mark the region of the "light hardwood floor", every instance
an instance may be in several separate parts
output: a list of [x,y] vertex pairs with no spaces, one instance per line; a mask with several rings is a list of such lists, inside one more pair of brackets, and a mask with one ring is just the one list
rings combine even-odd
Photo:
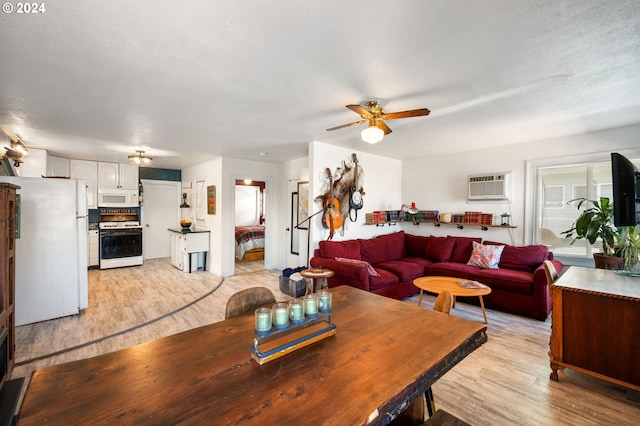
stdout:
[[[105,353],[224,319],[225,303],[234,292],[250,286],[261,285],[271,288],[279,301],[290,298],[278,290],[278,271],[267,271],[257,264],[236,265],[236,276],[223,279],[202,271],[189,274],[181,272],[172,267],[167,259],[146,261],[144,266],[107,271],[90,271],[90,308],[83,315],[19,327],[16,344],[19,364],[14,370],[13,377],[29,376],[33,369]],[[439,379],[433,387],[437,406],[474,425],[640,425],[640,394],[569,370],[560,371],[560,382],[549,380],[548,346],[550,331],[550,321],[543,322],[487,309],[488,322],[488,342]],[[480,307],[458,303],[451,314],[482,322]],[[434,301],[433,296],[425,296],[422,307],[430,309]],[[62,350],[59,354],[28,362],[49,353],[51,349]],[[405,302],[416,304],[418,297],[414,296]],[[65,347],[82,346],[65,353]],[[93,341],[97,342],[83,345],[77,343]],[[427,345],[438,342],[423,342]]]

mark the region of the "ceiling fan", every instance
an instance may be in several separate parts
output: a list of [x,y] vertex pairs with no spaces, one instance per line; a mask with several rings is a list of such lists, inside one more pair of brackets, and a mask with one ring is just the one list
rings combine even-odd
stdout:
[[363,119],[358,121],[336,127],[328,128],[327,131],[331,131],[367,122],[369,123],[368,127],[361,132],[362,140],[369,143],[376,143],[382,140],[383,136],[392,132],[383,120],[389,120],[421,116],[425,116],[429,114],[430,110],[426,108],[417,109],[398,112],[386,113],[382,107],[380,107],[377,101],[370,101],[366,103],[366,107],[359,105],[347,105],[346,107],[360,115]]

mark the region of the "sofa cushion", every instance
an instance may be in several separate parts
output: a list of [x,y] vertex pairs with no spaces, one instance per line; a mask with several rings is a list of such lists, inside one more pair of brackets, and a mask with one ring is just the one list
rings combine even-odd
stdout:
[[483,238],[462,237],[448,236],[448,238],[453,238],[455,242],[449,261],[454,262],[466,264],[469,260],[473,249],[472,243],[475,241],[477,243],[481,243]]
[[533,278],[531,272],[520,271],[511,269],[477,269],[471,278],[480,282],[488,285],[494,290],[501,290],[507,292],[524,294],[529,295],[533,295]]
[[379,276],[369,276],[369,289],[374,290],[386,287],[390,285],[396,284],[400,282],[398,276],[388,271],[381,269],[376,269],[377,273],[378,271]]
[[362,260],[366,260],[373,265],[387,260],[385,248],[381,241],[372,238],[372,239],[359,239],[361,251],[360,251]]
[[360,248],[360,242],[357,240],[347,240],[345,241],[320,241],[319,246],[320,256],[333,259],[337,257],[356,259],[361,259]]
[[452,251],[455,243],[455,239],[444,237],[437,237],[431,236],[427,244],[426,248],[425,257],[435,262],[448,262],[451,256]]
[[474,241],[472,242],[473,250],[467,264],[483,268],[497,269],[500,261],[501,255],[505,247],[504,245],[483,245]]
[[415,263],[420,265],[421,266],[423,271],[421,275],[425,275],[425,268],[434,263],[432,261],[423,257],[417,257],[407,256],[400,260],[407,262]]
[[491,242],[485,241],[485,244],[490,244],[505,245],[500,261],[499,268],[516,270],[528,272],[533,272],[537,267],[541,265],[543,261],[547,259],[549,252],[547,246],[541,245],[515,246],[497,242]]
[[405,244],[406,254],[408,257],[421,258],[425,257],[426,250],[426,246],[428,242],[430,237],[426,236],[417,236],[409,234],[405,234]]
[[478,271],[478,267],[469,265],[452,262],[440,262],[427,266],[425,270],[427,276],[440,276],[461,278],[466,279],[470,279],[472,275]]
[[391,272],[398,277],[400,282],[411,281],[416,278],[423,276],[424,272],[424,267],[417,263],[408,262],[403,260],[391,260],[374,265],[378,270],[381,269]]
[[383,243],[386,249],[387,254],[387,258],[384,260],[397,260],[402,258],[406,256],[405,241],[405,235],[404,231],[400,231],[395,233],[382,235],[375,237],[376,240]]

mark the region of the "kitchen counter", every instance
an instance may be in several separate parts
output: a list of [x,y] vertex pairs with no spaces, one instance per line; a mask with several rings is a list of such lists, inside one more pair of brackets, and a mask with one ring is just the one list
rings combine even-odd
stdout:
[[169,228],[171,243],[171,252],[172,264],[177,268],[185,272],[192,272],[198,269],[199,265],[202,265],[203,270],[207,269],[206,263],[209,246],[210,230],[198,228],[191,229],[173,228]]
[[210,232],[210,230],[206,229],[198,228],[190,229],[192,228],[187,229],[181,228],[168,228],[168,231],[178,233],[184,234],[195,233],[201,233]]

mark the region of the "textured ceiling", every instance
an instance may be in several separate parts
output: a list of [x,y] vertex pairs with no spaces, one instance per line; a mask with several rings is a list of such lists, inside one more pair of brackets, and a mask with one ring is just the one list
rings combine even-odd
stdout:
[[[42,148],[56,155],[92,160],[123,161],[138,148],[154,156],[154,167],[183,168],[220,156],[278,162],[307,155],[308,141],[318,141],[400,159],[410,157],[504,145],[631,124],[640,122],[640,2],[636,0],[527,1],[503,0],[322,1],[292,0],[266,1],[198,0],[183,2],[160,0],[58,0],[45,3],[46,12],[37,14],[0,13],[0,127],[10,134],[18,134],[29,147]],[[361,125],[327,133],[325,129],[360,119],[344,105],[378,99],[387,112],[426,107],[433,112],[428,116],[386,122],[394,131],[375,146],[360,141]]]

